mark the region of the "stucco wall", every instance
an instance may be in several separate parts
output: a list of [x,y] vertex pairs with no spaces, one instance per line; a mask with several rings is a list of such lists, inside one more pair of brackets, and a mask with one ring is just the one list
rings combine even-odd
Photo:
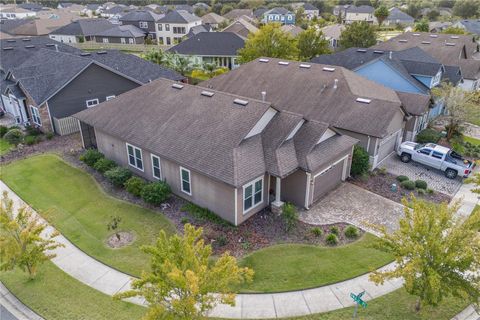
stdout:
[[283,179],[282,178],[281,189],[282,201],[286,202],[290,202],[300,207],[305,207],[305,198],[307,178],[307,173],[304,171],[299,169],[290,175]]

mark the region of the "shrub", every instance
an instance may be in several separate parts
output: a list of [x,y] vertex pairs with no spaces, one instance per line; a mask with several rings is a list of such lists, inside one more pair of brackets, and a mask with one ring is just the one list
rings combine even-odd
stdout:
[[296,208],[293,204],[289,203],[285,203],[282,208],[282,216],[285,226],[287,232],[291,231],[296,225],[298,220],[298,213]]
[[107,171],[116,167],[116,163],[112,160],[105,158],[101,158],[93,164],[93,168],[103,174],[104,173]]
[[398,177],[397,175],[396,180],[400,182],[407,181],[410,179],[406,176],[402,175],[399,176]]
[[423,180],[416,180],[415,182],[415,186],[416,188],[426,190],[427,188],[427,182]]
[[182,205],[181,211],[187,212],[193,216],[195,218],[202,221],[208,221],[221,225],[227,226],[231,226],[230,222],[224,220],[220,217],[211,211],[206,208],[203,208],[192,203],[188,203],[183,206]]
[[320,237],[321,236],[323,232],[322,232],[321,228],[317,227],[315,227],[310,230],[313,235],[317,237]]
[[81,155],[79,159],[86,164],[91,167],[93,167],[95,163],[99,160],[105,156],[100,152],[94,149],[88,149]]
[[47,132],[46,135],[47,140],[51,140],[54,136],[54,133],[52,132]]
[[434,190],[430,188],[429,188],[426,190],[427,194],[434,194]]
[[33,126],[29,125],[31,126],[26,126],[26,131],[27,135],[32,136],[37,136],[42,134],[42,133],[38,127]]
[[181,223],[184,224],[186,224],[190,222],[188,218],[186,217],[182,217],[181,219]]
[[353,226],[348,226],[344,231],[344,233],[347,238],[352,238],[350,239],[357,238],[359,236],[359,232],[358,228],[357,228]]
[[424,189],[417,189],[418,196],[419,195],[424,196],[426,194],[426,190]]
[[127,180],[125,184],[125,187],[128,192],[135,196],[140,197],[143,189],[146,184],[145,180],[139,177],[133,176]]
[[385,176],[387,173],[387,168],[383,167],[378,169],[378,173],[383,176]]
[[334,226],[330,228],[330,233],[337,235],[339,235],[339,228],[335,226]]
[[24,137],[24,143],[27,145],[32,145],[37,143],[37,139],[36,136],[28,135]]
[[369,169],[369,156],[367,152],[365,149],[359,146],[355,145],[353,153],[351,168],[351,173],[354,177],[355,176],[361,175],[367,173]]
[[6,126],[0,125],[0,138],[4,136],[8,131],[8,128]]
[[160,182],[155,182],[147,184],[142,188],[141,195],[142,199],[147,203],[155,205],[159,205],[164,202],[170,197],[171,191],[169,186],[166,182],[162,182],[158,181]]
[[115,167],[105,172],[105,177],[117,187],[123,187],[125,183],[132,175],[132,174],[128,169],[120,167]]
[[414,190],[415,188],[415,182],[410,180],[406,180],[406,181],[401,182],[401,185],[404,189],[409,190]]
[[328,235],[327,236],[325,240],[327,244],[332,245],[336,245],[338,242],[338,238],[336,234],[331,233]]
[[227,245],[228,241],[225,235],[221,235],[216,238],[216,244],[221,247],[223,247],[223,246]]
[[443,135],[441,133],[435,130],[427,128],[427,129],[422,130],[416,137],[416,141],[419,143],[437,143]]
[[9,143],[16,146],[17,145],[23,142],[24,138],[24,136],[21,130],[19,129],[14,129],[10,130],[5,134],[3,138]]

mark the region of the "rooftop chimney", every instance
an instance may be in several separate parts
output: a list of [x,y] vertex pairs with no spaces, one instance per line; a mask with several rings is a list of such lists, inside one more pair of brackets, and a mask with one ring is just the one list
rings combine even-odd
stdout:
[[265,102],[266,100],[266,91],[262,91],[261,93],[262,97],[262,101]]
[[333,88],[336,89],[337,89],[338,85],[338,79],[336,79],[334,80],[334,84]]

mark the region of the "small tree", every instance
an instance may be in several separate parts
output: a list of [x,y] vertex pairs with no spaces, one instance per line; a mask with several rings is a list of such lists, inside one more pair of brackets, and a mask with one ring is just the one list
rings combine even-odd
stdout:
[[149,304],[149,311],[144,319],[170,319],[187,320],[204,318],[205,314],[219,303],[225,303],[233,306],[235,302],[235,295],[231,288],[246,281],[252,281],[253,271],[247,268],[239,268],[236,259],[227,252],[214,261],[211,261],[212,247],[205,244],[202,238],[203,228],[196,229],[191,224],[185,224],[183,236],[176,234],[168,238],[166,233],[162,230],[154,246],[145,246],[141,249],[151,256],[151,272],[143,272],[141,278],[132,282],[132,290],[116,295],[116,299],[137,296],[143,296]]
[[329,48],[329,43],[324,37],[322,32],[312,28],[305,30],[298,35],[297,45],[299,52],[299,60],[309,60],[319,55],[323,54],[327,54],[331,52]]
[[58,243],[53,240],[58,234],[58,232],[54,232],[47,236],[43,237],[41,235],[47,226],[38,219],[28,207],[24,206],[15,210],[13,201],[8,197],[8,193],[4,190],[0,205],[0,270],[6,271],[19,267],[22,271],[26,270],[31,278],[35,277],[40,264],[55,257],[57,255],[47,252],[64,245]]
[[114,233],[117,238],[117,240],[120,240],[120,235],[117,231],[118,228],[121,221],[121,217],[117,216],[112,216],[110,221],[108,222],[107,226],[107,230],[110,231],[114,232]]
[[359,176],[368,172],[369,168],[369,155],[367,151],[363,148],[361,146],[355,145],[352,158],[351,170],[351,174],[354,176]]
[[423,19],[421,20],[415,24],[414,29],[415,31],[422,32],[429,32],[429,23],[427,19]]
[[357,21],[347,26],[343,32],[341,33],[339,41],[343,49],[346,49],[352,47],[362,47],[364,48],[372,46],[377,43],[376,36],[376,30],[374,26],[364,21],[359,22]]
[[285,203],[282,208],[282,216],[285,226],[286,231],[289,232],[297,225],[298,219],[298,213],[296,208],[293,204],[289,203]]
[[376,248],[394,255],[397,266],[391,271],[375,271],[370,278],[377,283],[382,283],[386,280],[400,277],[404,279],[407,292],[418,297],[415,310],[420,310],[422,304],[437,306],[446,297],[451,295],[477,301],[480,296],[480,275],[477,270],[480,265],[480,239],[478,233],[480,226],[480,214],[473,215],[467,219],[456,218],[455,215],[459,208],[459,201],[450,206],[446,203],[436,204],[418,200],[413,195],[410,204],[404,197],[403,201],[405,218],[401,219],[399,229],[390,234],[385,227],[371,226],[382,235],[375,244]]
[[161,65],[168,65],[169,61],[168,62],[168,57],[162,50],[158,49],[156,50],[152,50],[148,52],[142,56],[145,60]]
[[379,24],[381,26],[382,24],[389,15],[389,12],[386,6],[382,5],[381,6],[377,8],[374,12],[374,16],[376,17]]

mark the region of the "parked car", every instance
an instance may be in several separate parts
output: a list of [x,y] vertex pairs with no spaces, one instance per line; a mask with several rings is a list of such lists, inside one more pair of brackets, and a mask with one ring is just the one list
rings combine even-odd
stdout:
[[433,168],[438,169],[444,172],[447,178],[453,179],[460,175],[465,178],[469,176],[475,166],[475,164],[471,161],[464,159],[461,155],[450,149],[433,143],[423,144],[408,141],[401,144],[397,152],[402,162],[407,163],[413,160],[413,161],[418,162]]

